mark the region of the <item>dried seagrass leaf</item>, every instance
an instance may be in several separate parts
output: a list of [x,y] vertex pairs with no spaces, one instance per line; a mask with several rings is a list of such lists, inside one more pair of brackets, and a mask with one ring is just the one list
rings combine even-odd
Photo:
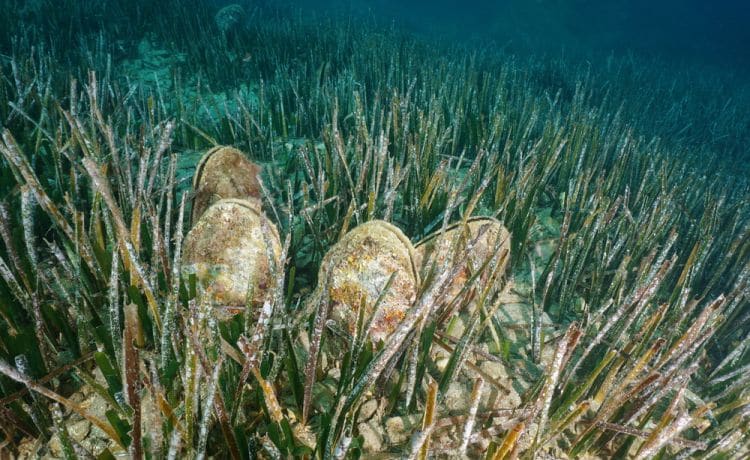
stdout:
[[525,422],[519,422],[509,431],[508,431],[502,443],[495,452],[492,460],[500,460],[512,457],[512,453],[517,447],[518,440],[525,431]]
[[484,380],[480,377],[475,380],[472,390],[470,400],[469,409],[462,433],[461,443],[459,449],[459,455],[465,456],[472,434],[476,419],[477,412],[479,407],[480,399],[484,385]]
[[131,435],[132,440],[128,450],[132,458],[139,459],[143,458],[142,434],[141,425],[142,420],[139,372],[139,353],[138,348],[144,345],[143,333],[138,314],[137,306],[133,303],[124,307],[125,326],[123,330],[123,362],[125,381],[125,392],[128,403],[133,410]]
[[191,217],[191,221],[194,225],[209,207],[221,199],[237,198],[252,201],[261,199],[261,184],[258,176],[263,168],[252,162],[240,151],[231,147],[219,146],[211,149],[201,158],[195,172],[193,179],[194,198]]
[[438,386],[437,382],[432,382],[429,387],[422,423],[422,428],[414,436],[412,440],[412,452],[408,459],[425,460],[428,458],[430,447],[430,436],[435,427],[435,418],[438,390]]

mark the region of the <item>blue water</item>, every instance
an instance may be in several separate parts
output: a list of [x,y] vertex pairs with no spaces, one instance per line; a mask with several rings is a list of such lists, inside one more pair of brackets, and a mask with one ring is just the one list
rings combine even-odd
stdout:
[[730,72],[750,73],[750,1],[654,0],[610,1],[588,0],[500,0],[496,1],[422,0],[386,0],[333,2],[302,0],[294,3],[311,11],[338,9],[385,19],[413,30],[443,36],[453,40],[476,39],[495,42],[499,46],[521,51],[552,53],[564,52],[585,57],[610,53],[636,53],[640,55],[696,65],[717,65]]

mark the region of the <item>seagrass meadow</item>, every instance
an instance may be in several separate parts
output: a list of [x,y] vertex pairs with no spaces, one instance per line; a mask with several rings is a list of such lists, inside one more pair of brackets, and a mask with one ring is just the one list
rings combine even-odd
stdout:
[[[152,2],[2,1],[0,48],[0,458],[421,458],[679,458],[736,459],[750,456],[750,95],[735,77],[632,55],[612,55],[586,61],[562,56],[518,54],[490,43],[449,41],[417,34],[366,15],[309,14],[279,5],[216,7],[197,0]],[[230,320],[218,320],[195,275],[182,268],[182,244],[191,226],[192,176],[201,154],[218,145],[232,145],[262,167],[262,210],[279,230],[282,257],[272,266],[262,306],[251,302]],[[511,243],[500,255],[505,272],[481,262],[456,288],[456,263],[473,255],[476,240],[460,246],[449,259],[426,264],[414,299],[391,335],[381,341],[366,340],[370,319],[361,305],[349,330],[331,318],[326,297],[314,296],[324,255],[350,230],[376,219],[394,224],[414,245],[479,217],[494,217],[509,230]]]

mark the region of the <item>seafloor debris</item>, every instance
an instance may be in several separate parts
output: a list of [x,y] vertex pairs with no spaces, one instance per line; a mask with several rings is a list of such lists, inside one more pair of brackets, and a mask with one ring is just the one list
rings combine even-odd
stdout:
[[372,320],[366,333],[374,343],[388,338],[415,300],[419,283],[419,277],[415,263],[413,247],[401,230],[389,223],[382,221],[370,221],[355,228],[348,233],[326,254],[321,265],[318,286],[313,297],[313,302],[320,301],[322,296],[327,296],[332,305],[332,318],[348,332],[353,333],[356,327],[358,310],[362,305],[366,310],[365,318]]
[[241,307],[247,304],[248,300],[254,304],[261,302],[268,286],[274,264],[278,264],[281,251],[279,236],[275,225],[268,220],[261,210],[258,202],[238,199],[223,199],[212,205],[199,219],[186,237],[183,252],[183,271],[194,271],[200,283],[205,290],[206,299],[218,306],[228,306]]
[[236,198],[252,201],[260,199],[261,187],[259,176],[261,167],[247,159],[245,155],[234,147],[220,146],[212,149],[205,153],[201,159],[196,169],[193,180],[193,186],[195,195],[192,210],[192,222],[196,223],[199,218],[212,204],[221,199]]

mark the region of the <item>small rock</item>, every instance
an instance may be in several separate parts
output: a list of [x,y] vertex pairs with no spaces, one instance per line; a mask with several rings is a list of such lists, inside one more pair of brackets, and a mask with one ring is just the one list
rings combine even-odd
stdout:
[[388,437],[390,445],[395,445],[402,444],[408,441],[413,431],[421,426],[421,417],[418,415],[409,415],[411,416],[393,417],[387,420],[386,421],[386,433]]
[[468,320],[467,315],[463,315],[459,314],[451,318],[445,333],[455,338],[459,338],[463,336],[466,330],[467,319]]
[[459,413],[464,413],[468,411],[469,397],[471,390],[462,383],[454,380],[449,386],[444,396],[444,405],[449,411]]
[[370,399],[363,404],[360,409],[359,416],[359,420],[365,422],[372,418],[376,411],[378,407],[378,401],[374,399]]
[[40,458],[39,451],[41,445],[41,440],[29,437],[26,437],[19,443],[18,448],[18,460],[23,460],[35,458]]
[[435,359],[435,364],[437,368],[440,372],[445,372],[446,369],[449,362],[450,361],[449,356],[441,356],[437,355],[440,356]]
[[80,443],[89,434],[91,426],[90,422],[84,419],[76,422],[71,423],[67,428],[71,438]]
[[363,438],[363,450],[368,453],[379,452],[383,451],[383,435],[382,428],[375,423],[374,421],[363,423],[359,423],[358,428],[359,433]]
[[63,454],[63,446],[59,436],[57,433],[56,433],[51,436],[47,446],[48,453],[54,458],[62,458]]
[[491,384],[486,384],[481,396],[481,406],[487,408],[515,408],[521,405],[521,399],[514,386],[518,382],[518,378],[513,378],[509,375],[508,370],[502,363],[490,361],[485,361],[480,366],[481,370],[488,374],[511,393],[504,391]]
[[341,370],[338,368],[334,367],[329,370],[326,375],[329,378],[335,381],[339,381],[341,374]]
[[81,391],[78,391],[74,393],[69,397],[69,400],[75,403],[80,404],[84,401],[86,395]]
[[314,434],[311,429],[307,426],[300,423],[294,423],[292,427],[293,432],[296,439],[309,448],[314,449],[316,445],[316,439]]

